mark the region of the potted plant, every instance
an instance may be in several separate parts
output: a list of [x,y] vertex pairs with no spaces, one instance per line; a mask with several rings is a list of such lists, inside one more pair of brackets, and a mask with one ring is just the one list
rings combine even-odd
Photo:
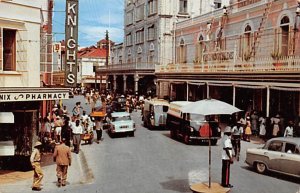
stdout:
[[276,67],[278,67],[282,66],[282,63],[279,62],[279,60],[282,56],[282,55],[279,50],[275,50],[271,53],[271,58],[272,56],[273,60],[277,60],[272,64]]

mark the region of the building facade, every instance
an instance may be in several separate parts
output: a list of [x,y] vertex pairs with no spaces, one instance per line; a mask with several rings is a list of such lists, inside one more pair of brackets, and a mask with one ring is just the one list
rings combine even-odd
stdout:
[[[4,156],[10,156],[17,157],[20,162],[20,167],[23,164],[29,164],[29,159],[32,149],[32,145],[37,139],[36,135],[39,129],[39,118],[43,115],[44,101],[50,101],[68,98],[68,89],[54,89],[41,87],[42,80],[40,75],[41,69],[41,35],[48,21],[45,13],[51,5],[52,1],[48,0],[34,1],[13,0],[7,1],[0,1],[0,130],[1,134],[0,139],[0,160]],[[22,161],[24,159],[27,161]]]
[[103,73],[108,74],[108,82],[112,82],[113,88],[119,92],[132,91],[143,93],[156,92],[156,77],[154,73],[155,65],[158,64],[170,64],[175,58],[174,44],[175,36],[173,32],[176,27],[176,23],[189,18],[193,18],[197,15],[212,12],[224,5],[228,4],[228,1],[222,0],[223,1],[181,0],[126,0],[124,6],[125,6],[124,17],[124,43],[112,49],[112,64],[106,69],[100,69]]
[[203,14],[197,17],[177,23],[175,46],[176,58],[173,63],[165,65],[157,65],[155,72],[158,82],[158,97],[169,96],[174,100],[197,100],[211,97],[225,101],[236,106],[245,112],[260,111],[267,117],[272,117],[279,113],[288,120],[298,120],[300,113],[299,99],[300,85],[300,58],[299,35],[300,9],[296,1],[289,0],[266,1],[262,0],[231,1],[230,5],[212,13]]

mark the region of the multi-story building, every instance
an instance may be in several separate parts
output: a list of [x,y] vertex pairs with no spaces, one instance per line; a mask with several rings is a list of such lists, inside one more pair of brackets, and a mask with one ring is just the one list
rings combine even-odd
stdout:
[[228,5],[228,1],[224,0],[205,1],[199,0],[168,0],[164,1],[156,0],[126,0],[125,2],[124,21],[124,42],[122,45],[122,49],[120,49],[120,45],[112,51],[112,65],[105,68],[101,69],[102,73],[109,75],[107,81],[112,82],[113,88],[119,92],[123,92],[129,90],[144,93],[151,91],[155,91],[156,85],[154,70],[156,64],[165,64],[172,63],[175,57],[174,46],[173,48],[175,38],[173,31],[176,27],[176,23],[189,18],[193,19],[197,15],[209,12],[210,13],[224,5]]
[[298,43],[300,39],[299,25],[300,21],[300,6],[295,0],[278,0],[274,1],[256,0],[231,1],[230,5],[212,13],[208,13],[177,23],[175,33],[176,60],[166,65],[157,65],[156,72],[159,98],[168,95],[174,100],[197,100],[210,97],[222,100],[232,104],[242,109],[246,112],[253,110],[261,111],[268,117],[274,116],[279,113],[288,120],[298,119],[300,112],[300,47]]
[[36,135],[39,129],[39,119],[43,115],[44,101],[50,101],[68,98],[68,89],[61,89],[45,88],[41,87],[42,81],[40,77],[41,63],[40,53],[42,53],[41,49],[42,41],[42,32],[48,24],[47,13],[50,6],[51,8],[52,0],[42,0],[38,1],[30,0],[26,1],[18,0],[2,1],[0,3],[0,133],[0,156],[16,156],[20,160],[24,158],[29,162],[29,157],[32,150],[32,145],[36,139]]

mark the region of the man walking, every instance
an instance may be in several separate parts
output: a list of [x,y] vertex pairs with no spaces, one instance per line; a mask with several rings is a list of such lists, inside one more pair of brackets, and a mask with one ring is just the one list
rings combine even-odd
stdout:
[[68,166],[71,166],[71,154],[70,147],[66,146],[65,143],[65,139],[64,137],[61,141],[61,144],[57,145],[55,148],[53,156],[53,160],[56,162],[57,166],[56,170],[57,172],[58,183],[58,187],[67,185],[66,184],[67,174]]
[[37,141],[34,146],[34,148],[31,155],[30,159],[32,167],[33,167],[34,171],[33,181],[32,190],[36,191],[40,191],[42,189],[41,186],[41,181],[43,177],[43,173],[41,167],[41,158],[40,149],[42,145],[42,143],[38,141]]
[[231,127],[227,126],[224,131],[224,135],[222,139],[222,145],[223,149],[222,154],[222,184],[220,184],[224,187],[231,188],[234,187],[229,183],[230,175],[230,164],[234,163],[233,162],[232,155],[232,145],[230,135],[231,137]]

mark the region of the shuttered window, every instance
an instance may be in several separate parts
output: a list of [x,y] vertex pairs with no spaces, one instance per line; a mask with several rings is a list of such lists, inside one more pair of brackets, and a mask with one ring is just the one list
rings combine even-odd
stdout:
[[2,32],[2,49],[3,55],[2,54],[3,61],[2,59],[3,67],[3,71],[15,71],[16,69],[16,30],[7,29],[3,29]]

